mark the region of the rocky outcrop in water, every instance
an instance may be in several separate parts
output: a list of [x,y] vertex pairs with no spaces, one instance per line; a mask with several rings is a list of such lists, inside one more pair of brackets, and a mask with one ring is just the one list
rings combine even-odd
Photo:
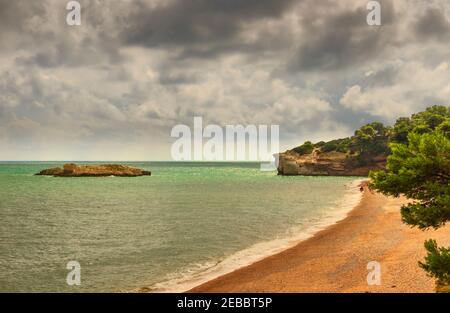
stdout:
[[151,176],[151,172],[132,167],[127,166],[123,165],[109,164],[101,165],[77,165],[72,163],[70,164],[65,164],[62,168],[60,167],[46,169],[36,174],[37,175],[51,176],[62,177],[102,177],[107,176],[130,177],[147,176]]
[[292,151],[287,151],[279,155],[278,174],[288,176],[302,175],[307,176],[368,176],[369,172],[373,170],[380,170],[385,168],[386,162],[386,156],[382,155],[373,158],[367,164],[363,165],[359,164],[354,158],[345,153],[335,152],[324,153],[314,149],[313,153],[305,155],[301,155]]

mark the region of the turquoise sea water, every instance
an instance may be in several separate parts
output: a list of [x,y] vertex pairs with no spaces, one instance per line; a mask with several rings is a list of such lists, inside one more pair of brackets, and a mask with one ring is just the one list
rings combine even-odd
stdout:
[[[331,177],[282,177],[273,172],[261,172],[256,163],[174,163],[170,162],[122,163],[153,171],[151,177],[124,178],[113,177],[95,178],[60,178],[33,176],[37,171],[62,164],[58,163],[31,162],[27,163],[0,163],[0,292],[45,292],[132,291],[142,287],[150,287],[156,290],[180,290],[218,274],[246,264],[301,239],[314,230],[338,219],[354,205],[357,188],[350,184],[355,178]],[[66,263],[73,259],[81,264],[81,286],[68,286],[66,282]]]

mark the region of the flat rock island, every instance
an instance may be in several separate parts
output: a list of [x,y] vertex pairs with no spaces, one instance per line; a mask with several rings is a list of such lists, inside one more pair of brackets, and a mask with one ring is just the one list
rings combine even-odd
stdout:
[[128,166],[122,165],[111,164],[97,165],[78,165],[72,163],[68,164],[64,164],[62,168],[61,167],[57,167],[43,170],[35,175],[45,176],[66,177],[103,177],[107,176],[130,177],[147,176],[151,176],[151,172]]

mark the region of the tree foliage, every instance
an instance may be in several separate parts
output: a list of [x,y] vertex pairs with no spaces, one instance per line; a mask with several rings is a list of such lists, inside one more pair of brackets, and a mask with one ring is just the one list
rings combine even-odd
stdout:
[[304,155],[309,154],[313,152],[314,147],[312,143],[313,142],[307,141],[302,145],[293,149],[295,152],[301,155]]
[[321,151],[324,152],[328,152],[335,151],[343,153],[346,153],[350,151],[351,139],[349,138],[345,138],[341,139],[338,139],[327,142],[322,144],[321,147]]
[[389,145],[391,131],[391,127],[386,127],[381,123],[376,122],[365,125],[355,132],[355,136],[352,138],[353,148],[358,151],[360,156],[367,158],[381,154],[387,154],[390,152]]
[[405,223],[424,229],[431,227],[437,228],[445,224],[450,218],[450,189],[449,185],[450,173],[450,140],[439,131],[423,134],[412,133],[408,135],[408,145],[402,144],[391,144],[392,153],[387,162],[387,171],[371,172],[372,182],[371,187],[385,194],[395,196],[405,195],[406,197],[415,201],[402,207],[402,218]]
[[425,262],[419,262],[420,267],[424,269],[429,275],[436,278],[438,285],[442,285],[441,289],[445,285],[450,285],[450,249],[443,248],[438,246],[436,240],[427,240],[425,243],[425,248],[428,253],[425,259]]
[[409,118],[405,117],[402,117],[397,120],[393,128],[392,141],[399,143],[405,143],[409,142],[407,138],[409,133],[415,133],[419,134],[428,133],[438,129],[447,128],[447,135],[450,122],[450,108],[445,106],[439,106],[435,105],[428,108],[425,111],[414,114]]

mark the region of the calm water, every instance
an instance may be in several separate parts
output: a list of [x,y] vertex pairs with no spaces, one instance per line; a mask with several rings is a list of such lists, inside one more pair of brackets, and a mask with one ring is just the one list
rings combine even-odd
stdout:
[[[321,177],[279,177],[273,172],[260,172],[258,164],[245,163],[235,164],[156,163],[124,163],[152,171],[153,176],[133,178],[58,178],[32,176],[36,172],[59,163],[0,163],[0,291],[42,291],[46,292],[129,291],[146,286],[171,290],[182,289],[195,280],[199,282],[206,277],[251,262],[252,258],[264,256],[307,235],[311,231],[335,220],[354,204],[347,195],[355,194],[356,187],[348,187],[353,178]],[[66,284],[67,262],[76,259],[81,265],[81,286],[71,287]]]

